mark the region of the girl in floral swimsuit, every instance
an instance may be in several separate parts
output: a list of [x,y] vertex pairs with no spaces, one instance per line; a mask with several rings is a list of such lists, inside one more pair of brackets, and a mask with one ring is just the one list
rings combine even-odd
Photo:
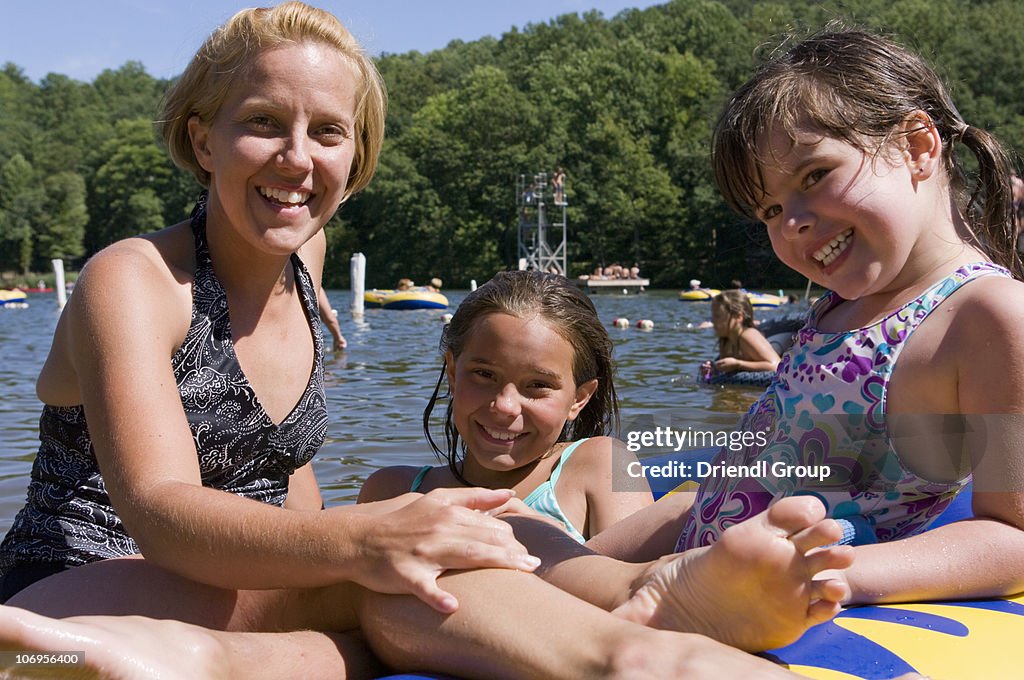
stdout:
[[[838,31],[814,36],[767,63],[736,93],[716,125],[712,159],[719,187],[733,207],[765,224],[776,255],[787,265],[830,291],[812,308],[794,346],[783,357],[773,383],[743,418],[741,429],[767,435],[742,451],[721,450],[710,468],[723,474],[705,476],[675,544],[678,551],[713,544],[728,527],[754,516],[784,495],[816,495],[844,528],[844,541],[855,546],[853,566],[843,571],[854,602],[1005,596],[1024,590],[1024,446],[1024,340],[1021,333],[1024,304],[1021,263],[1013,248],[1010,167],[996,139],[964,122],[935,73],[920,58],[888,40],[862,32]],[[973,477],[972,517],[924,532]],[[957,146],[965,146],[977,157],[979,186],[968,201]],[[644,518],[636,516],[599,539],[603,550],[627,558],[615,534],[634,536]],[[727,473],[729,469],[764,471],[750,476]],[[678,518],[686,499],[672,499]],[[655,553],[669,548],[663,543],[644,547]],[[662,524],[653,521],[645,531],[654,535]]]

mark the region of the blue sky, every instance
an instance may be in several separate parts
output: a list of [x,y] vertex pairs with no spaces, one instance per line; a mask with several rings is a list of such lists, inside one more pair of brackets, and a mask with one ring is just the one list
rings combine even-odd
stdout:
[[[0,63],[14,62],[35,82],[51,71],[89,82],[104,69],[116,68],[130,60],[140,61],[152,76],[164,78],[177,75],[211,30],[244,6],[273,4],[273,0],[66,0],[6,0],[0,22]],[[542,23],[561,15],[597,9],[609,19],[625,8],[653,6],[666,0],[349,0],[320,0],[313,3],[336,14],[372,54],[406,52],[412,50],[424,52],[445,47],[452,39],[471,41],[487,35],[498,37],[514,26],[521,28],[530,23]]]

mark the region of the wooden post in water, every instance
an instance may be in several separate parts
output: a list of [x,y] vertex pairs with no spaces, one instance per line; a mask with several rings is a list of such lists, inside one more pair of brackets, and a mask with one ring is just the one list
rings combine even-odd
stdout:
[[52,259],[51,261],[55,275],[55,286],[58,304],[58,308],[61,309],[65,306],[67,298],[67,293],[65,285],[64,265],[62,259]]
[[351,311],[353,318],[359,319],[363,318],[364,308],[365,278],[366,259],[363,254],[357,252],[352,255],[350,262],[351,294],[352,294]]

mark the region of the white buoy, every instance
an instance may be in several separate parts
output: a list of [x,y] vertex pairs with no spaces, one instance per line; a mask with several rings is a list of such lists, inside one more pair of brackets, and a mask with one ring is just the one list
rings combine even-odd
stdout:
[[65,306],[67,299],[67,293],[66,289],[64,267],[62,259],[52,259],[51,261],[55,274],[55,289],[57,296],[58,307],[61,309]]
[[477,283],[475,279],[471,279],[470,284],[470,290],[472,291],[476,291],[477,289]]
[[362,318],[364,311],[365,278],[366,260],[365,256],[361,253],[357,252],[352,255],[350,261],[350,273],[352,298],[351,303],[351,313],[354,318]]
[[454,316],[450,313],[446,313],[441,316],[442,323],[446,324],[450,323],[453,317]]
[[654,324],[652,320],[647,319],[643,319],[637,322],[637,328],[644,330],[651,330],[654,328]]
[[627,328],[631,325],[629,319],[625,318],[616,318],[613,322],[613,326],[617,328]]

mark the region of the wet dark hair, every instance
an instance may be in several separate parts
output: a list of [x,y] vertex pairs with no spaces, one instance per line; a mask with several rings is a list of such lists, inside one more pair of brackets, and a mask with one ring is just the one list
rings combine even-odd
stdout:
[[[718,120],[712,138],[712,161],[717,185],[729,205],[752,219],[764,190],[762,168],[771,162],[758,148],[772,131],[783,130],[793,139],[798,128],[808,126],[874,156],[886,151],[911,115],[922,110],[933,122],[943,142],[942,165],[950,182],[951,194],[972,233],[964,236],[996,263],[1006,267],[1019,279],[1024,278],[1024,268],[1016,252],[1011,187],[1012,166],[1004,148],[992,135],[965,122],[937,74],[921,57],[885,37],[832,25],[784,51],[777,50],[735,94]],[[975,154],[978,162],[977,184],[971,189],[955,149],[959,141]]]
[[[443,363],[437,383],[423,415],[423,427],[429,444],[439,459],[447,461],[450,470],[462,483],[467,483],[461,473],[461,464],[466,454],[466,446],[454,425],[450,387],[447,383],[447,353],[458,358],[479,322],[489,314],[502,313],[521,318],[537,317],[547,323],[574,348],[573,379],[577,387],[593,379],[598,381],[597,389],[574,421],[567,421],[557,441],[569,441],[587,437],[606,435],[618,429],[618,402],[613,383],[612,341],[587,296],[563,276],[535,271],[513,271],[500,273],[465,298],[442,333],[440,347]],[[444,424],[445,448],[437,445],[430,429],[430,418],[436,404],[442,400],[448,400]]]

